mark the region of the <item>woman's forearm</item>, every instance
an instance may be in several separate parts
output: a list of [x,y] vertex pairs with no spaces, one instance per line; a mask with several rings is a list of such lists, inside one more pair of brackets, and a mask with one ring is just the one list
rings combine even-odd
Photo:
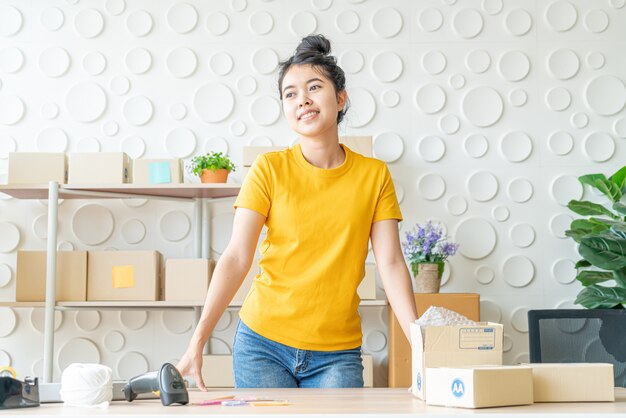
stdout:
[[418,317],[413,292],[410,275],[403,259],[396,262],[384,265],[379,265],[378,268],[385,290],[388,300],[409,343],[411,342],[410,333],[410,323],[415,321]]

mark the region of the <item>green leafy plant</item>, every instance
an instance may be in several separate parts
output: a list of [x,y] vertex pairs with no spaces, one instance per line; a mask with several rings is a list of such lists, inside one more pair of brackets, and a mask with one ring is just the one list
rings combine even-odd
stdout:
[[[584,286],[574,302],[590,309],[603,308],[623,308],[626,303],[626,206],[621,200],[626,194],[626,165],[608,178],[602,174],[591,174],[578,177],[581,183],[597,190],[609,199],[610,205],[604,205],[587,201],[571,200],[567,205],[569,209],[585,218],[574,220],[565,234],[578,242],[578,252],[583,258],[576,263],[577,280]],[[600,283],[613,282],[615,286],[609,287]]]
[[230,160],[228,156],[220,152],[211,152],[204,155],[193,157],[190,161],[188,168],[194,175],[200,176],[205,169],[215,172],[216,170],[223,169],[233,172],[236,170],[234,163]]

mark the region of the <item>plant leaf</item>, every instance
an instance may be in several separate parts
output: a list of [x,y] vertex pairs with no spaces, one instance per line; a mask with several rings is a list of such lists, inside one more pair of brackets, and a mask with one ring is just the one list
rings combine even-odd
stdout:
[[606,216],[613,219],[620,219],[616,215],[602,205],[594,203],[587,201],[583,201],[571,200],[567,205],[568,208],[574,212],[580,215],[587,216]]
[[598,285],[593,285],[584,288],[578,295],[575,301],[576,304],[579,304],[589,309],[611,309],[626,303],[626,289],[622,288],[611,288]]
[[586,267],[590,267],[591,265],[592,264],[587,261],[588,260],[582,259],[575,264],[575,268],[577,269]]
[[578,250],[581,256],[595,266],[607,270],[614,270],[621,269],[626,267],[626,239],[620,238],[608,232],[604,232],[599,234],[590,234],[582,238]]
[[604,179],[597,179],[595,183],[597,189],[605,195],[613,202],[619,202],[622,196],[621,189],[616,184],[611,181]]
[[610,228],[611,232],[620,237],[626,239],[626,223],[622,222],[623,223],[617,223],[613,224]]
[[626,179],[626,166],[624,166],[609,178],[621,191],[624,188]]
[[583,286],[588,286],[607,281],[615,279],[614,278],[613,272],[599,271],[587,270],[579,273],[576,277],[577,280],[580,281]]
[[592,188],[596,188],[596,183],[595,185],[596,180],[606,180],[606,176],[603,174],[589,174],[587,175],[583,175],[578,178],[581,184],[585,185],[586,184],[592,187]]
[[623,204],[619,202],[617,202],[613,204],[612,208],[619,213],[623,215],[626,215],[626,205]]
[[617,270],[613,271],[614,279],[619,287],[624,288],[626,289],[626,269],[619,269],[621,270]]
[[583,230],[570,230],[572,229],[564,231],[565,236],[572,238],[574,241],[580,244],[582,238],[591,233],[587,231]]

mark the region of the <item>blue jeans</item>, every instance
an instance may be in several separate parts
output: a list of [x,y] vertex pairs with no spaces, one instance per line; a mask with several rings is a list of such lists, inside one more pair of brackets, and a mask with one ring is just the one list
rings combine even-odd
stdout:
[[239,321],[233,347],[233,365],[235,384],[236,388],[349,388],[363,387],[363,369],[360,347],[354,349],[333,351],[320,351],[302,350],[281,344],[261,336]]

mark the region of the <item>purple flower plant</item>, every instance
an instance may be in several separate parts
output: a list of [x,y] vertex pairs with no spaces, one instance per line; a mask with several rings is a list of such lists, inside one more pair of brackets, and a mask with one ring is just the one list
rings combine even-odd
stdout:
[[439,224],[433,225],[432,221],[427,221],[426,225],[417,224],[409,231],[405,233],[406,240],[402,242],[402,246],[404,254],[410,263],[439,263],[443,262],[449,257],[454,255],[458,249],[459,244],[448,241],[448,237],[443,235],[443,229]]

